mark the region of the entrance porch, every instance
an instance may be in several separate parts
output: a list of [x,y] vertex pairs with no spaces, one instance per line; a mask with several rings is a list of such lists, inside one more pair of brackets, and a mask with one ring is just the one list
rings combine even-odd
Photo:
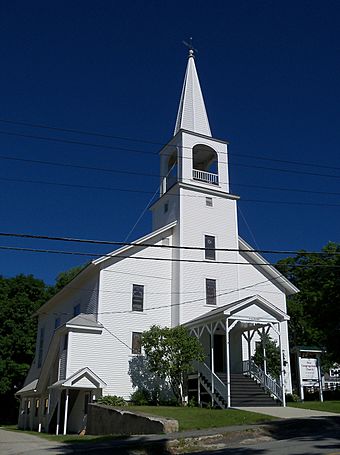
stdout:
[[[215,309],[185,324],[191,334],[197,337],[202,343],[206,356],[206,362],[196,364],[197,372],[189,377],[189,392],[195,392],[199,404],[207,403],[207,399],[213,405],[223,408],[235,406],[274,405],[278,402],[285,407],[285,387],[284,354],[282,344],[282,323],[289,319],[288,315],[260,296],[256,295],[226,305]],[[251,360],[255,350],[255,343],[263,334],[270,335],[277,341],[280,352],[280,376],[276,379],[271,377],[267,371],[265,345],[263,347],[264,364],[262,369]]]
[[105,381],[103,381],[88,368],[83,368],[65,380],[61,380],[53,384],[49,388],[49,395],[48,421],[46,426],[49,432],[53,432],[57,435],[61,433],[65,436],[68,432],[75,433],[79,433],[86,428],[87,413],[88,409],[88,404],[95,400],[102,395],[102,389],[106,387]]

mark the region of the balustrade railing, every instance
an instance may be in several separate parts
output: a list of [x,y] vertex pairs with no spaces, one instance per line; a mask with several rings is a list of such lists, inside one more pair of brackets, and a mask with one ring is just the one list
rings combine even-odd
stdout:
[[227,393],[227,388],[226,386],[216,374],[212,372],[210,368],[204,363],[198,363],[197,361],[196,365],[198,373],[202,376],[209,382],[211,389],[213,395],[216,391],[222,397],[225,402],[227,402],[228,392]]
[[218,185],[218,175],[213,173],[210,173],[208,172],[195,169],[193,169],[193,179],[196,180],[204,182],[209,184]]
[[252,377],[258,382],[259,382],[261,386],[271,394],[275,396],[279,401],[283,402],[283,390],[282,386],[278,384],[276,380],[275,380],[269,376],[259,367],[251,360],[247,360],[242,362],[243,368],[243,373],[248,374]]

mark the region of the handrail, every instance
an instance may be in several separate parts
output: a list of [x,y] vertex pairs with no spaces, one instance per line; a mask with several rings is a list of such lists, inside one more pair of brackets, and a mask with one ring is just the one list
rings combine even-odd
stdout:
[[198,363],[198,361],[196,365],[197,367],[198,373],[199,373],[204,377],[211,382],[211,379],[213,379],[214,388],[225,401],[227,401],[227,395],[228,397],[227,388],[225,385],[217,375],[211,371],[211,369],[204,363]]
[[268,391],[283,403],[283,388],[273,379],[269,376],[259,367],[251,360],[242,361],[243,373],[247,373],[260,383],[263,388]]

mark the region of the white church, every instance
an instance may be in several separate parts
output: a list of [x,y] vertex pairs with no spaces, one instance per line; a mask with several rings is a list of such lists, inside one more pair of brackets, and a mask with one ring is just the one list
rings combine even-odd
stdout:
[[[229,193],[228,143],[212,136],[195,64],[194,52],[190,49],[173,138],[160,152],[160,173],[162,177],[159,199],[151,206],[153,224],[151,233],[92,262],[63,289],[39,309],[36,354],[23,388],[16,393],[20,399],[19,428],[62,433],[79,432],[84,426],[88,404],[103,395],[119,395],[128,400],[134,390],[129,373],[130,360],[142,354],[141,333],[154,324],[171,327],[182,324],[202,342],[206,355],[205,363],[198,364],[189,381],[189,391],[195,393],[198,403],[209,402],[220,408],[281,403],[285,406],[285,393],[291,392],[291,383],[286,302],[286,297],[299,290],[238,235],[237,206],[239,196]],[[277,341],[281,355],[281,374],[278,382],[251,360],[257,343],[264,332]]]

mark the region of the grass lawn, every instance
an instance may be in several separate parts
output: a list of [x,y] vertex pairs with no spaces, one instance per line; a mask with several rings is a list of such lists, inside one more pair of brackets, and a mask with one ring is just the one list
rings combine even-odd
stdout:
[[180,431],[195,429],[211,428],[235,425],[255,424],[275,419],[274,418],[263,414],[254,413],[245,411],[235,410],[210,409],[202,408],[180,407],[158,406],[130,406],[126,409],[170,418],[178,419]]
[[0,427],[0,428],[11,431],[20,432],[24,432],[25,434],[29,434],[43,438],[52,441],[57,441],[63,443],[72,443],[95,442],[100,442],[108,440],[117,439],[121,439],[125,436],[116,436],[112,435],[104,436],[88,435],[80,436],[76,434],[68,435],[55,435],[47,433],[42,432],[40,433],[36,431],[22,430],[17,429],[17,425],[5,425]]
[[291,402],[287,404],[290,406],[299,408],[310,409],[320,411],[339,413],[340,413],[340,401],[327,401],[323,402],[317,401],[305,401],[307,402],[299,403]]
[[[123,409],[141,412],[154,415],[171,418],[178,420],[180,431],[236,425],[256,424],[274,419],[273,417],[261,414],[237,410],[207,409],[203,408],[175,407],[166,406],[129,406]],[[54,441],[65,442],[63,443],[99,442],[116,438],[122,438],[119,436],[95,436],[87,435],[83,436],[73,435],[55,435],[43,433],[39,433],[35,431],[25,431],[25,433],[30,434]],[[24,431],[18,430],[14,424],[13,426],[3,426],[2,428],[12,431]]]

